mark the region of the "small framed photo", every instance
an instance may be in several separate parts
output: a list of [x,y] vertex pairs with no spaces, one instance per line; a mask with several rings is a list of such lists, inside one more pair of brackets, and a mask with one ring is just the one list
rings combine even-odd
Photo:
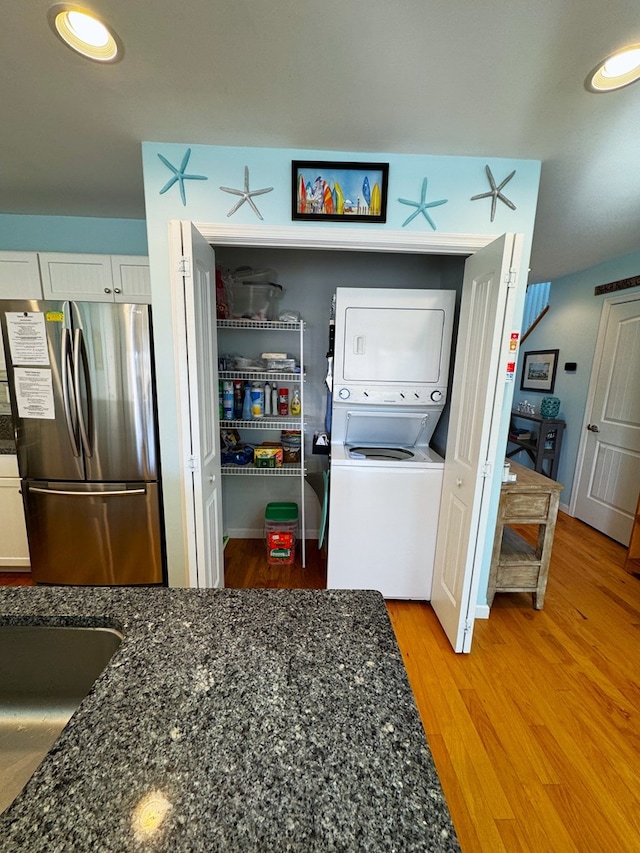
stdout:
[[559,350],[529,351],[524,353],[524,357],[520,389],[527,391],[553,392],[555,383]]
[[354,221],[386,223],[388,176],[389,163],[332,162],[328,161],[292,161],[292,220]]

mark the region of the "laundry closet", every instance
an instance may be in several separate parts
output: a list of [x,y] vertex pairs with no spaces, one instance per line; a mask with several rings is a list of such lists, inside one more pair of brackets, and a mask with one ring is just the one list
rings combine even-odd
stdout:
[[[190,145],[189,173],[178,188],[167,190],[166,163],[182,163],[187,150],[184,144],[146,143],[142,145],[155,339],[157,346],[158,404],[168,576],[170,586],[221,586],[223,581],[222,535],[262,536],[266,503],[291,499],[295,484],[285,478],[251,477],[251,487],[220,472],[219,423],[209,415],[217,403],[217,345],[215,314],[215,264],[275,269],[284,291],[280,308],[298,311],[304,322],[304,381],[305,467],[309,475],[304,487],[305,535],[312,540],[319,528],[319,502],[310,480],[327,462],[312,453],[312,435],[324,430],[327,407],[326,369],[331,298],[337,287],[455,290],[456,299],[449,406],[445,409],[429,444],[445,459],[431,603],[457,650],[468,650],[474,616],[483,614],[477,591],[486,589],[491,548],[488,541],[497,510],[502,466],[517,355],[513,348],[523,304],[540,172],[539,161],[490,159],[493,175],[514,172],[514,207],[498,206],[495,221],[491,205],[473,201],[488,179],[486,158],[433,157],[426,155],[353,156],[322,152],[321,160],[389,161],[389,187],[386,219],[376,223],[292,222],[291,165],[303,152],[286,149],[256,149]],[[428,178],[427,208],[431,197],[442,199],[430,217],[407,218],[407,208],[398,200],[417,198],[426,192]],[[224,187],[240,187],[244,170],[246,192],[255,192],[257,205],[230,204]],[[318,152],[304,152],[306,160]]]
[[[217,264],[232,270],[247,265],[255,269],[271,268],[276,271],[283,291],[279,309],[299,312],[304,323],[304,456],[307,473],[312,476],[327,469],[327,455],[313,453],[313,436],[326,431],[327,409],[331,404],[326,383],[331,304],[337,287],[351,287],[364,289],[397,288],[439,290],[451,290],[459,304],[464,258],[426,255],[275,249],[214,247]],[[222,476],[223,520],[226,534],[233,538],[257,538],[262,536],[265,505],[271,501],[299,501],[298,485],[292,478],[258,477],[242,477]],[[317,540],[321,521],[321,496],[307,484],[305,514],[306,539]],[[275,340],[284,345],[287,337],[266,331],[250,344],[254,350],[273,349]],[[447,408],[430,443],[443,451],[446,445]],[[232,337],[218,329],[218,348],[243,346],[240,335]],[[295,348],[296,342],[289,337],[289,345]],[[307,547],[315,547],[313,540]]]

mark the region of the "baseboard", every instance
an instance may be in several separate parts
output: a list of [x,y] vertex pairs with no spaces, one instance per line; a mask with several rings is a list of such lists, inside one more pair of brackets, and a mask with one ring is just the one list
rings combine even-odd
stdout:
[[475,618],[480,619],[489,619],[490,613],[490,607],[486,604],[481,605],[477,604],[475,611]]

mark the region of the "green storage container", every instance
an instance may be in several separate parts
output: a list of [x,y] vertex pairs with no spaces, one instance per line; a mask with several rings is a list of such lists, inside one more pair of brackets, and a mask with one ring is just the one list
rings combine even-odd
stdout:
[[298,518],[298,506],[296,502],[272,502],[267,505],[265,512],[265,522],[297,522]]
[[294,502],[272,502],[267,505],[265,512],[265,539],[269,564],[273,565],[280,564],[294,564],[298,522],[298,505]]

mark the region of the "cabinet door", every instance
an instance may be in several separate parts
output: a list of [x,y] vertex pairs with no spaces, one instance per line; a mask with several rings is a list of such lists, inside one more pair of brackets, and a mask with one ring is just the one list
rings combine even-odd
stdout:
[[113,255],[111,259],[114,297],[115,302],[151,304],[151,292],[148,256],[139,256]]
[[39,253],[43,295],[44,299],[68,299],[89,301],[114,302],[111,255],[94,255],[55,253]]
[[[36,252],[7,252],[0,252],[0,299],[42,299],[42,291],[38,261],[38,256]],[[4,351],[0,332],[0,372],[6,370]]]
[[0,252],[0,299],[42,299],[42,291],[38,261],[38,256],[36,252]]
[[16,477],[1,477],[0,482],[0,516],[3,520],[3,531],[0,537],[0,568],[17,567],[24,569],[29,568],[30,563],[23,506],[20,490],[20,479]]

